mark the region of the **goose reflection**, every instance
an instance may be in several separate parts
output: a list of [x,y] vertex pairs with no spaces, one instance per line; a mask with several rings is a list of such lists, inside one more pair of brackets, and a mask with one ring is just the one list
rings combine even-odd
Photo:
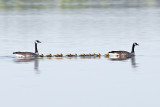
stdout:
[[134,57],[132,57],[131,60],[132,67],[134,68],[138,67],[136,62],[136,58]]
[[121,57],[121,55],[119,56],[115,57],[117,56],[109,56],[109,59],[112,61],[120,61],[131,60],[131,64],[133,68],[136,68],[137,66],[136,60],[135,56],[134,56],[130,58],[128,58],[122,55]]
[[29,62],[34,62],[34,69],[38,75],[40,73],[39,68],[39,58],[17,58],[19,59],[15,59],[14,62],[17,63],[23,63],[21,64]]

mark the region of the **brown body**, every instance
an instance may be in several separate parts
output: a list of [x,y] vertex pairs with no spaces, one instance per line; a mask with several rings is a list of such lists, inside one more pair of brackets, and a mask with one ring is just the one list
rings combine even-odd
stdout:
[[38,43],[42,43],[38,40],[36,40],[35,43],[35,53],[33,52],[13,52],[14,55],[15,53],[17,57],[23,58],[24,56],[24,58],[31,57],[38,57],[39,56],[37,46]]
[[134,49],[136,45],[139,45],[137,43],[133,43],[131,52],[123,51],[114,51],[108,52],[115,56],[117,56],[117,58],[123,58],[121,59],[129,58],[135,55],[135,53]]

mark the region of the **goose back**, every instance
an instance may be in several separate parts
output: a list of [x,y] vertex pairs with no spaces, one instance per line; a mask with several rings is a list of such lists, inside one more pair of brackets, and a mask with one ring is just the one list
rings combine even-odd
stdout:
[[22,57],[20,58],[27,57],[38,57],[40,55],[38,53],[28,52],[13,52],[14,55],[15,53],[17,57]]

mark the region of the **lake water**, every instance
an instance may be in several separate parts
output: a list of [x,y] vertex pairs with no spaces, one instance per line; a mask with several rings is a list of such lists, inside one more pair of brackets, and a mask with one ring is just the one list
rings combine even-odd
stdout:
[[[0,7],[5,6],[0,11],[0,91],[0,106],[3,107],[152,107],[159,107],[160,91],[160,87],[159,83],[160,79],[160,69],[159,65],[160,61],[160,10],[158,1],[145,1],[138,5],[129,1],[129,6],[122,3],[116,4],[118,2],[108,2],[115,5],[109,7],[106,1],[106,5],[99,4],[95,6],[86,4],[81,6],[75,4],[55,7],[50,0],[45,4],[44,2],[29,6],[33,3],[20,3],[28,6],[28,8],[17,7],[8,3],[4,4]],[[38,39],[43,43],[38,44],[39,53],[45,55],[50,53],[55,54],[63,53],[64,54],[75,53],[79,54],[86,53],[100,53],[103,55],[113,50],[122,50],[131,51],[132,42],[136,42],[140,45],[135,48],[136,56],[133,58],[120,61],[114,61],[104,57],[98,58],[41,58],[33,60],[29,60],[17,59],[12,53],[15,51],[34,51],[34,41]],[[34,8],[32,7],[41,5],[40,7]]]

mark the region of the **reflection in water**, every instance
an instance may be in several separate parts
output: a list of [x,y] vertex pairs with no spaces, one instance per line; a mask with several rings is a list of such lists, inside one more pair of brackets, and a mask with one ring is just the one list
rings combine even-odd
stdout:
[[124,55],[111,55],[110,54],[109,59],[114,60],[120,60],[118,61],[122,60],[125,60],[130,59]]
[[[34,69],[38,75],[40,73],[39,68],[39,58],[23,58],[25,59],[17,58],[19,59],[15,59],[14,62],[19,63],[35,62],[34,63]],[[114,61],[122,61],[131,59],[131,64],[133,68],[136,68],[137,67],[136,63],[137,64],[135,60],[135,57],[129,58],[124,57],[120,57],[114,58],[116,57],[112,58],[114,57],[106,57],[104,58],[109,58],[109,60]],[[101,57],[80,57],[80,59],[101,59]],[[73,57],[75,58],[65,58],[67,59],[76,59],[77,61],[77,57]],[[60,60],[65,59],[63,58],[56,58],[54,59]],[[48,60],[52,60],[52,58],[47,58]]]
[[133,68],[136,68],[137,67],[136,63],[137,65],[135,58],[135,56],[134,56],[130,58],[125,57],[123,56],[117,57],[113,56],[115,57],[110,57],[108,58],[112,61],[120,61],[129,60],[130,59],[131,60],[131,64]]
[[19,58],[17,59],[15,59],[14,62],[19,63],[33,62],[34,62],[34,69],[38,75],[40,72],[38,68],[39,68],[39,58],[22,58],[24,59]]
[[38,69],[39,67],[39,63],[38,59],[35,59],[34,62],[34,68],[37,73],[40,73]]
[[134,68],[138,67],[136,61],[135,57],[132,57],[131,60],[132,67]]
[[66,57],[66,59],[77,59],[77,57]]

